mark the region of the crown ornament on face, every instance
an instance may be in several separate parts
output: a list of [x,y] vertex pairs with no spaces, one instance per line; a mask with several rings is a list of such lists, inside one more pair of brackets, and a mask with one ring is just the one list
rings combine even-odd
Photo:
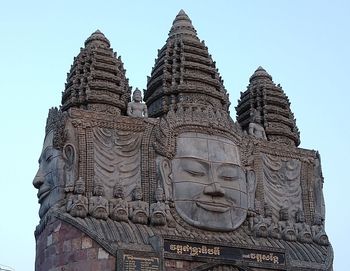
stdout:
[[242,135],[242,131],[238,125],[232,120],[227,111],[210,107],[201,106],[201,105],[178,104],[175,106],[171,106],[170,109],[166,115],[160,118],[159,124],[155,132],[155,138],[154,147],[157,153],[170,159],[174,158],[176,151],[176,139],[177,135],[183,132],[196,132],[219,135],[229,138],[236,142],[239,142]]
[[45,133],[45,137],[51,132],[53,132],[53,147],[57,149],[62,150],[62,149],[67,138],[67,134],[65,130],[65,126],[67,118],[67,112],[63,112],[56,107],[52,107],[49,111],[46,123]]

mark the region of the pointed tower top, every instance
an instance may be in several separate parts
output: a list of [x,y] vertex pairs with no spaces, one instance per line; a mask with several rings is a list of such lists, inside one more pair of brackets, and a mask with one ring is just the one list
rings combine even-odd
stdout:
[[75,57],[70,71],[67,76],[67,82],[65,85],[65,89],[62,94],[62,103],[61,110],[66,111],[70,108],[76,108],[98,112],[108,113],[116,115],[122,115],[126,113],[127,104],[130,98],[130,90],[121,58],[116,55],[110,47],[110,42],[101,31],[97,30],[85,41],[85,48],[81,48],[80,53]]
[[194,36],[196,37],[197,33],[194,27],[193,26],[191,21],[187,14],[181,9],[175,19],[174,19],[172,27],[169,33],[169,37],[172,37],[178,35],[185,34],[189,35]]
[[251,76],[249,81],[251,82],[256,79],[268,79],[272,80],[272,76],[266,72],[266,70],[260,66],[259,66],[252,76]]
[[248,86],[246,91],[241,93],[240,99],[236,108],[237,116],[237,120],[243,130],[248,131],[250,123],[254,122],[254,116],[253,112],[256,110],[261,117],[259,124],[265,129],[267,140],[292,146],[298,146],[300,143],[300,136],[299,131],[296,125],[296,121],[290,107],[289,99],[280,86],[275,84],[272,80],[272,76],[267,73],[260,65],[250,78],[250,83]]
[[100,30],[96,30],[95,32],[91,34],[91,35],[85,42],[85,47],[87,47],[93,44],[95,45],[99,45],[105,47],[110,47],[110,43],[108,39],[105,36]]

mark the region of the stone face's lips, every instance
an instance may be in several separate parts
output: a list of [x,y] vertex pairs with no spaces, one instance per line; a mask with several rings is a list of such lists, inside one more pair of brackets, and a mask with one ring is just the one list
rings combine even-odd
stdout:
[[214,212],[220,212],[222,213],[228,211],[230,208],[232,206],[226,203],[214,202],[201,201],[197,201],[196,204],[200,207],[206,210]]
[[51,187],[43,185],[42,185],[39,190],[37,194],[39,204],[40,203],[41,203],[46,196],[48,196],[48,195],[50,192],[51,191]]

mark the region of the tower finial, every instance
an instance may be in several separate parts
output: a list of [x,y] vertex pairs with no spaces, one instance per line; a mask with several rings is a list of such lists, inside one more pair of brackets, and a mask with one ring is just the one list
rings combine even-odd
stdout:
[[181,9],[175,19],[174,19],[172,27],[169,33],[169,38],[178,35],[185,34],[197,37],[197,33],[195,29],[192,24],[191,20],[190,19],[183,9]]

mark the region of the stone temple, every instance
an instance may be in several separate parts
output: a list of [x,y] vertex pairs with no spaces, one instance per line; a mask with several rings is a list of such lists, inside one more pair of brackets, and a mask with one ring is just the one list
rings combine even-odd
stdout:
[[252,271],[265,270],[332,270],[333,252],[324,229],[325,219],[325,207],[322,190],[323,180],[319,153],[313,150],[298,148],[300,137],[288,98],[281,86],[274,83],[271,76],[261,66],[251,75],[247,89],[241,95],[236,107],[236,122],[229,115],[229,97],[217,68],[204,42],[200,41],[189,17],[181,10],[174,21],[164,46],[160,49],[143,94],[137,89],[132,93],[121,58],[113,50],[108,39],[99,30],[93,33],[75,58],[67,77],[60,108],[50,108],[47,120],[45,138],[39,161],[39,169],[33,181],[38,193],[40,222],[35,231],[36,243],[36,271],[60,270],[108,271],[140,270]]

